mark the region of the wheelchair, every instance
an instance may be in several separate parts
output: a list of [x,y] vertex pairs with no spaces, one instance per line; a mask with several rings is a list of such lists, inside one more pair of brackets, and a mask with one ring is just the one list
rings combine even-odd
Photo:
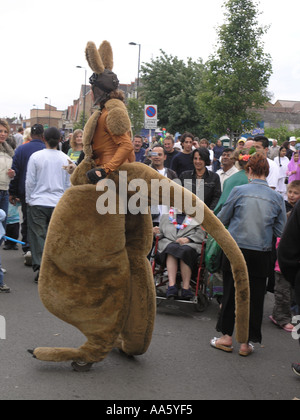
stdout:
[[[206,241],[203,241],[200,254],[197,260],[197,266],[192,275],[190,285],[191,289],[195,296],[189,300],[184,300],[179,297],[173,298],[177,302],[189,304],[193,304],[196,311],[199,312],[204,312],[207,308],[209,304],[209,299],[207,293],[207,284],[205,270],[205,249]],[[167,300],[166,296],[166,292],[168,284],[168,275],[166,267],[159,265],[157,261],[157,255],[159,236],[155,237],[155,244],[151,254],[150,261],[152,268],[153,277],[156,290],[156,296],[157,302]],[[176,284],[179,291],[181,288],[181,274],[179,269],[177,273]]]

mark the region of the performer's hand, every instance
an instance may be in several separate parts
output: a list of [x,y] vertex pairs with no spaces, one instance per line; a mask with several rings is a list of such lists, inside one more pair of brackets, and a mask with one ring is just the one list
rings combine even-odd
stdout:
[[67,171],[71,176],[73,172],[74,172],[77,167],[77,166],[74,162],[69,159],[68,160],[68,165],[66,165],[62,166],[63,169]]
[[103,168],[95,168],[87,172],[87,174],[86,174],[88,178],[92,184],[96,184],[103,179],[106,178],[107,174]]

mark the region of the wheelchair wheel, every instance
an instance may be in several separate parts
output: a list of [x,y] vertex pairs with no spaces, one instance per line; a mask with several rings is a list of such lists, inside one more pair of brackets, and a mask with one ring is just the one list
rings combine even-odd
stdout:
[[208,297],[202,293],[199,293],[198,297],[197,298],[197,303],[195,307],[197,312],[203,312],[207,309],[209,302]]

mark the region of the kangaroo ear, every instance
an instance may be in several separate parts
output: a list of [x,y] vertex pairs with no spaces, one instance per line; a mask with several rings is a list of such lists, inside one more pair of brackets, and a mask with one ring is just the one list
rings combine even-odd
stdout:
[[99,48],[99,54],[102,60],[104,67],[109,70],[112,71],[113,67],[113,53],[111,45],[108,41],[103,41]]
[[91,69],[97,74],[101,74],[104,72],[105,68],[100,55],[95,44],[91,41],[87,43],[87,45],[85,51],[87,61]]

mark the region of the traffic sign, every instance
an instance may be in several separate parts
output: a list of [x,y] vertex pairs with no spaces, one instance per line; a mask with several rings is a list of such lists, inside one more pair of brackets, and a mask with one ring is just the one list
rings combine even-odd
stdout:
[[144,117],[145,121],[145,129],[156,129],[158,120],[157,119],[157,105],[145,105],[145,113]]

